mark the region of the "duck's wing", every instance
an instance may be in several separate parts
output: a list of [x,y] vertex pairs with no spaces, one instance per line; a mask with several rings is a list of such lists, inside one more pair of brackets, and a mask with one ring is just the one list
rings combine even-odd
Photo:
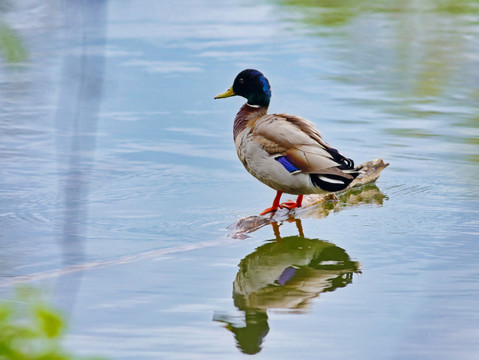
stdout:
[[353,161],[345,157],[323,140],[320,133],[312,122],[301,117],[285,114],[274,114],[264,116],[256,121],[253,130],[253,138],[266,151],[283,164],[288,171],[321,175],[312,177],[313,181],[317,179],[342,186],[342,184],[349,184],[357,175]]

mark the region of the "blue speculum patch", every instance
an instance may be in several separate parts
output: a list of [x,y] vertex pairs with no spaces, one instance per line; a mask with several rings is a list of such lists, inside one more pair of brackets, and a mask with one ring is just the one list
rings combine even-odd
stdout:
[[283,165],[286,170],[291,173],[298,171],[300,170],[294,166],[285,156],[279,156],[281,157],[276,157],[275,160],[276,160]]

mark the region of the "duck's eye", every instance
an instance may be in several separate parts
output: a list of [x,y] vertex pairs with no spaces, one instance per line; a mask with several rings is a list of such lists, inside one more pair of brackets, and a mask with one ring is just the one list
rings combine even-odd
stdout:
[[242,84],[240,85],[244,84],[244,79],[243,78],[239,78],[238,80],[239,84]]

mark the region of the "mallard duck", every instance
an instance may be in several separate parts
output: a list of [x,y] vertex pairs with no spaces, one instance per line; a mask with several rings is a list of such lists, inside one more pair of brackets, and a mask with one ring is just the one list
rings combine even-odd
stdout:
[[[345,157],[323,140],[321,134],[312,122],[298,116],[286,114],[267,114],[271,96],[271,88],[268,80],[259,70],[247,69],[242,71],[237,75],[231,88],[215,97],[215,99],[225,98],[237,95],[244,97],[248,100],[240,109],[235,118],[233,128],[233,133],[238,157],[249,173],[268,186],[277,191],[272,206],[264,210],[260,215],[264,215],[282,208],[292,209],[301,207],[303,195],[308,194],[339,191],[345,189],[361,171],[355,167],[353,160]],[[283,193],[298,195],[297,200],[279,203]]]

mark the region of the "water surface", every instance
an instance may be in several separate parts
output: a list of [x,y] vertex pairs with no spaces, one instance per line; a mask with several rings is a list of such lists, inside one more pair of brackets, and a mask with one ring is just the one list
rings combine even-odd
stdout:
[[[0,119],[2,176],[0,182],[0,284],[5,295],[21,281],[47,288],[70,321],[68,347],[117,359],[215,359],[255,357],[259,359],[323,358],[406,359],[475,359],[479,350],[478,200],[479,108],[478,4],[474,1],[283,1],[254,2],[246,0],[195,2],[118,1],[86,2],[84,6],[32,0],[7,6],[2,19],[16,32],[28,58],[0,67]],[[251,177],[237,160],[232,139],[232,120],[242,101],[239,97],[216,102],[212,97],[230,86],[236,74],[246,67],[258,68],[270,79],[273,95],[270,111],[294,113],[314,120],[328,142],[359,163],[379,157],[390,163],[374,187],[344,199],[345,206],[302,216],[300,220],[262,227],[244,239],[228,237],[227,227],[238,219],[258,213],[271,203],[275,193]]]

